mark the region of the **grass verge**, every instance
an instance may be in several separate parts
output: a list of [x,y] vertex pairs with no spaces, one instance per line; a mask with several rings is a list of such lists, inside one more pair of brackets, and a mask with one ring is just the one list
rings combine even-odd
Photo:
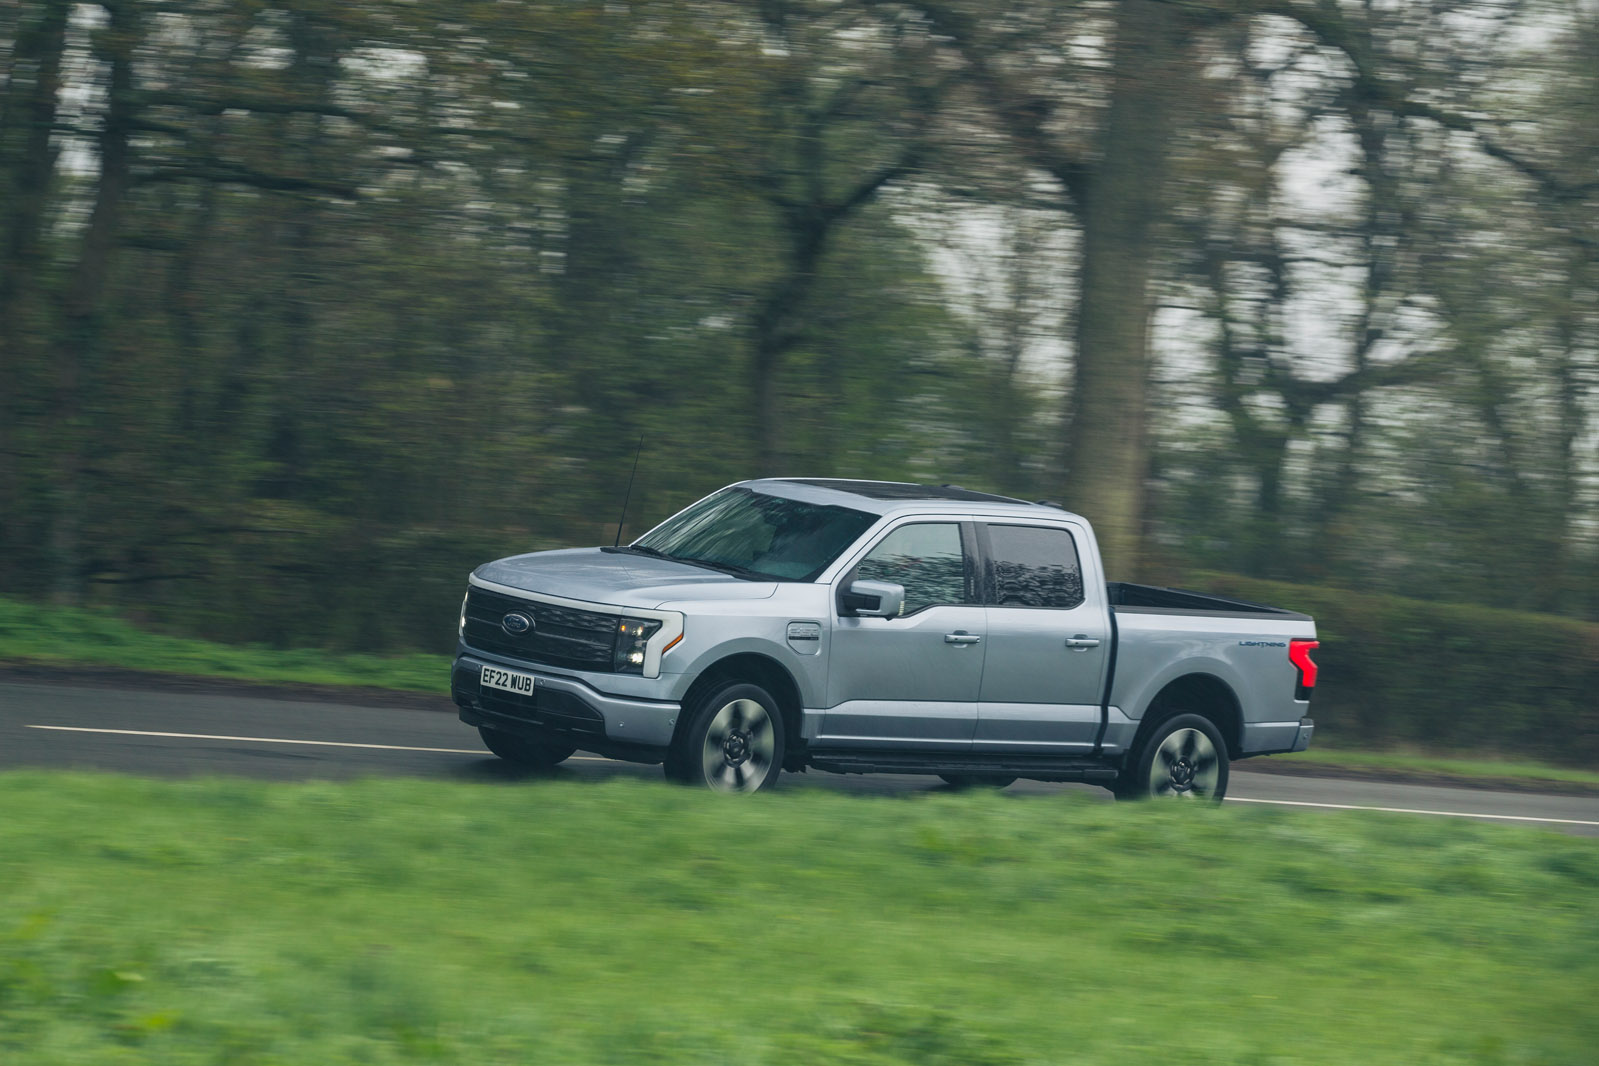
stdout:
[[1243,770],[1274,773],[1291,772],[1319,775],[1362,777],[1385,780],[1403,779],[1421,783],[1491,787],[1513,790],[1562,792],[1582,795],[1599,794],[1599,773],[1538,763],[1465,756],[1443,756],[1417,751],[1371,752],[1317,747],[1304,752],[1254,759],[1240,765]]
[[0,778],[0,1059],[13,1066],[53,1063],[607,1063],[1006,1064],[1035,1063],[1589,1063],[1599,1032],[1591,995],[1599,983],[1599,843],[1531,830],[1398,816],[1099,804],[1086,800],[957,794],[882,799],[803,789],[742,802],[643,782],[482,784],[371,780],[347,784],[184,781],[16,771]]
[[445,656],[419,653],[397,656],[334,653],[317,649],[276,649],[255,645],[231,645],[154,633],[140,628],[108,611],[37,605],[0,597],[0,663],[35,665],[80,665],[262,683],[385,688],[399,691],[448,694],[449,663]]

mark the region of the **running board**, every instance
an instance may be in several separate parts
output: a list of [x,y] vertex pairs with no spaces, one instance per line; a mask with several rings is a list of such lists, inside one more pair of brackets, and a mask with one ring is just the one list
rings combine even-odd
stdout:
[[1051,782],[1084,782],[1105,785],[1115,782],[1119,771],[1098,760],[1079,758],[998,754],[957,756],[938,752],[829,751],[811,752],[807,762],[809,766],[822,771],[845,774],[889,774],[1010,776]]

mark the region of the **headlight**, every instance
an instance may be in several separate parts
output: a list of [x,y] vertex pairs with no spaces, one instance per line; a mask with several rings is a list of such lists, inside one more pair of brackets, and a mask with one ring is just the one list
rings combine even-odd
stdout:
[[621,673],[642,673],[646,654],[646,647],[649,640],[662,626],[661,621],[622,617],[618,623],[613,664],[614,671]]
[[464,630],[466,622],[466,612],[469,593],[463,595],[458,624],[458,636],[464,637]]

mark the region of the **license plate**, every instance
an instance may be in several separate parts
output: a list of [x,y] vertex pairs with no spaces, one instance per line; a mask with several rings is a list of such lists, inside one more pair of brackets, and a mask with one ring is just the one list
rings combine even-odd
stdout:
[[531,695],[538,683],[535,675],[505,670],[484,664],[481,671],[481,686],[524,695]]

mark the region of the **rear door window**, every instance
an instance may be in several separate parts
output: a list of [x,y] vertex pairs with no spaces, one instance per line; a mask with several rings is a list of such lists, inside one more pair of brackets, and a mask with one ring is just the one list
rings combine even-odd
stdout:
[[1066,609],[1077,607],[1085,600],[1081,568],[1073,536],[1066,530],[1054,527],[991,524],[986,527],[989,555],[987,601],[990,605]]

